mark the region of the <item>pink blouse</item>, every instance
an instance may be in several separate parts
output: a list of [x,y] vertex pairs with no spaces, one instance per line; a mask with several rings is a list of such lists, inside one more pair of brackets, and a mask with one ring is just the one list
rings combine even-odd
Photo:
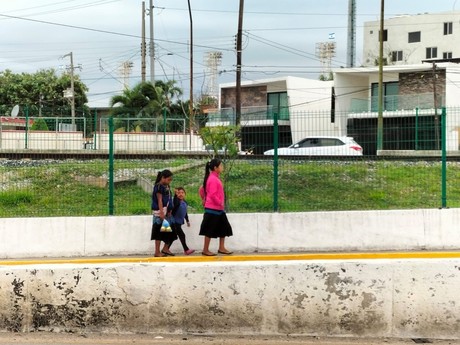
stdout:
[[224,199],[225,201],[223,185],[219,178],[219,174],[213,171],[210,174],[206,183],[206,192],[205,194],[203,188],[200,188],[200,195],[204,201],[204,207],[206,208],[218,210],[224,210]]

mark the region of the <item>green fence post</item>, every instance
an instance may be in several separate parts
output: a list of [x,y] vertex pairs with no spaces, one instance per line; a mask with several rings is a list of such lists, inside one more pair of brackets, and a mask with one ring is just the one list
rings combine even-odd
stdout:
[[278,156],[278,150],[279,142],[278,138],[279,136],[278,119],[278,115],[275,111],[273,115],[274,127],[274,164],[274,169],[273,192],[273,201],[274,199],[273,208],[274,212],[279,212],[278,197],[279,190],[278,187],[278,163],[279,165]]
[[25,108],[25,142],[25,149],[28,149],[28,140],[29,122],[29,110],[27,105]]
[[415,150],[418,150],[418,127],[419,113],[419,109],[417,106],[416,110],[415,119]]
[[446,138],[446,108],[444,107],[442,108],[441,119],[441,129],[442,151],[442,192],[441,199],[442,208],[446,208],[447,206],[447,186],[446,179],[447,171]]
[[108,185],[109,193],[109,215],[113,215],[114,213],[114,130],[113,117],[110,117],[109,120],[109,183],[108,181],[109,187]]
[[93,147],[94,151],[96,149],[97,139],[97,109],[95,109],[94,112],[94,117],[93,138]]

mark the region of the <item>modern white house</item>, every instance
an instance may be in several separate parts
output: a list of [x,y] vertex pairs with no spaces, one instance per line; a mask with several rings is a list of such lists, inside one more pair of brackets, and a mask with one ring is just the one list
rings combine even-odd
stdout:
[[[384,20],[384,30],[383,34],[384,48],[384,57],[388,65],[418,64],[427,59],[448,59],[460,57],[460,10],[440,13],[426,13],[414,15],[404,15]],[[380,21],[364,22],[363,37],[363,55],[362,66],[373,66],[378,65],[379,49],[379,43]]]
[[[331,112],[331,99],[333,82],[287,76],[283,77],[241,82],[241,118],[242,150],[251,150],[255,153],[260,153],[273,147],[274,117],[278,119],[279,139],[280,146],[287,146],[313,133],[316,135],[319,129],[326,130],[330,133],[338,130],[337,126],[331,121],[329,116],[320,122],[316,116],[307,116],[321,112]],[[219,110],[208,114],[208,126],[235,124],[236,83],[219,84]]]
[[[453,63],[437,63],[434,70],[431,63],[424,64],[393,66],[384,66],[383,73],[383,108],[384,150],[440,150],[441,125],[440,120],[442,108],[447,107],[446,126],[447,151],[459,151],[460,110],[460,77],[460,65]],[[376,139],[378,112],[378,89],[379,71],[378,67],[341,68],[334,71],[335,105],[338,122],[342,128],[346,130],[346,134],[355,138],[364,148],[367,153],[372,154],[376,152]]]

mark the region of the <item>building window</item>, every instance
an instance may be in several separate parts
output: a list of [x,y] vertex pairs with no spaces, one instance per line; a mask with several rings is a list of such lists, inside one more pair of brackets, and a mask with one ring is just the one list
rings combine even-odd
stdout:
[[430,47],[426,48],[426,58],[429,59],[437,58],[437,47]]
[[[383,33],[383,40],[384,42],[388,40],[388,30],[384,30]],[[380,32],[379,30],[379,35],[378,39],[380,42]]]
[[392,62],[401,61],[403,61],[403,51],[392,51],[391,55],[392,57]]
[[272,107],[272,111],[277,113],[278,117],[278,119],[283,120],[289,120],[289,109],[287,92],[276,92],[274,93],[268,93],[267,96],[267,105]]
[[412,43],[421,42],[421,32],[419,31],[415,32],[409,32],[408,37],[408,43]]
[[451,35],[453,32],[453,23],[451,22],[445,22],[444,25],[444,35]]
[[[393,111],[398,109],[399,91],[399,82],[383,82],[383,110]],[[371,83],[371,111],[378,111],[378,97],[379,83]]]
[[443,59],[452,59],[452,52],[443,52]]

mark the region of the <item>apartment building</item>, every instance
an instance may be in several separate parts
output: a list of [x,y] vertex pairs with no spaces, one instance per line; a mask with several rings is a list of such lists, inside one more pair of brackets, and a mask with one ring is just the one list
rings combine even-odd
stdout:
[[[413,15],[405,15],[387,19],[384,22],[384,30],[383,34],[384,48],[384,59],[387,65],[397,65],[420,64],[423,60],[432,59],[450,59],[460,57],[460,10],[440,13],[428,13]],[[374,66],[378,65],[379,50],[379,42],[380,22],[377,20],[364,23],[363,36],[363,66]]]

